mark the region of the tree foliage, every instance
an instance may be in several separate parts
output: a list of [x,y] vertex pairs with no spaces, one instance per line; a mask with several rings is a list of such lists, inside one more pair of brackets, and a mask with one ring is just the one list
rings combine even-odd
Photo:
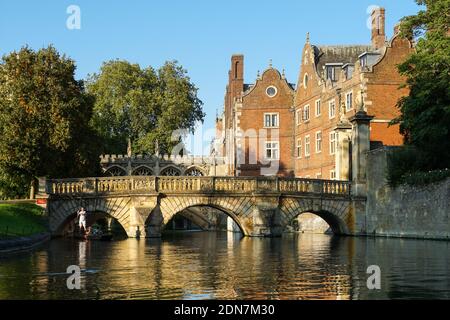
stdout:
[[400,73],[407,77],[406,84],[411,93],[399,101],[399,107],[402,113],[393,123],[400,123],[400,129],[405,137],[405,143],[414,147],[423,155],[423,161],[416,167],[409,170],[429,170],[449,167],[450,163],[450,45],[449,34],[450,0],[415,0],[420,5],[425,5],[425,10],[420,11],[417,15],[405,17],[402,21],[401,31],[404,36],[417,41],[415,52],[408,57],[398,68]]
[[97,167],[98,157],[95,135],[88,125],[92,114],[93,99],[84,93],[83,83],[74,80],[75,65],[73,61],[59,54],[52,46],[35,51],[27,47],[3,57],[0,64],[0,198],[26,196],[31,182],[38,176],[59,177],[73,177],[93,174]]
[[126,61],[118,60],[104,62],[99,73],[91,76],[88,81],[87,89],[96,99],[92,124],[103,138],[105,142],[103,153],[125,153],[127,142],[131,138],[134,153],[151,153],[155,151],[155,144],[157,140],[161,152],[169,152],[178,141],[172,141],[172,133],[177,130],[184,129],[192,132],[197,122],[203,120],[202,102],[197,96],[197,89],[188,76],[185,70],[174,61],[167,62],[157,70],[150,67],[142,68],[137,64],[132,64]]

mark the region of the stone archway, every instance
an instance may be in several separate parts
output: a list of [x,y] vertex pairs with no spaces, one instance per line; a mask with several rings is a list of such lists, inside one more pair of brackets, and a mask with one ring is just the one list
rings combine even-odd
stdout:
[[296,198],[291,197],[287,198],[281,199],[280,212],[280,225],[285,228],[298,216],[303,213],[312,213],[318,216],[327,222],[334,234],[341,235],[346,235],[350,234],[354,227],[353,207],[349,201],[343,201],[314,199]]
[[210,207],[218,210],[222,212],[233,219],[236,223],[241,231],[243,235],[249,235],[251,231],[253,223],[253,218],[252,216],[254,208],[253,202],[251,197],[228,197],[200,196],[196,197],[188,196],[169,196],[171,197],[162,198],[160,204],[161,226],[162,230],[168,222],[177,214],[186,209],[194,207]]
[[105,176],[126,176],[127,174],[127,173],[126,169],[122,167],[117,165],[113,165],[106,169],[104,173]]
[[76,213],[82,205],[88,212],[102,212],[116,219],[117,221],[128,234],[130,230],[130,197],[117,197],[115,198],[98,198],[84,199],[81,201],[76,199],[66,200],[62,199],[51,202],[48,208],[49,214],[49,225],[52,235],[60,236],[63,227]]
[[173,165],[168,165],[163,168],[161,168],[159,175],[162,176],[180,176],[181,174],[181,170],[175,166]]
[[207,173],[203,170],[200,168],[196,166],[190,166],[184,171],[183,175],[188,176],[207,176]]
[[133,169],[132,174],[132,175],[141,176],[152,176],[153,174],[153,170],[149,167],[145,165],[141,165]]
[[228,217],[228,215],[219,210],[215,209],[211,207],[201,206],[196,206],[185,209],[178,214],[184,218],[189,220],[195,225],[204,231],[216,231],[220,228],[219,224],[222,220],[221,221],[221,217]]

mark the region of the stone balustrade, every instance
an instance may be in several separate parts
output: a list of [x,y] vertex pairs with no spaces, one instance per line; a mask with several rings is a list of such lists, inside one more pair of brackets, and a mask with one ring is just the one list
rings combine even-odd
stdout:
[[45,189],[47,194],[58,196],[68,195],[87,194],[97,195],[102,194],[139,193],[196,193],[253,193],[312,194],[351,197],[351,183],[346,181],[272,177],[199,177],[177,176],[128,176],[122,177],[118,176],[116,177],[86,178],[78,179],[54,179],[45,181]]

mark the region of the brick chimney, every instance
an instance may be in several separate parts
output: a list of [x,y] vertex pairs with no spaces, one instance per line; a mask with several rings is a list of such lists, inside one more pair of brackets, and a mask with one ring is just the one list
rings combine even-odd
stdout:
[[385,45],[386,38],[385,29],[385,9],[381,7],[380,7],[373,9],[371,16],[372,25],[371,29],[372,37],[371,35],[372,46],[374,49],[378,49],[384,47]]
[[244,86],[244,78],[243,80],[244,74],[244,56],[240,54],[234,54],[231,58],[231,67],[230,71],[229,76],[230,77],[229,82],[231,94],[231,99],[233,99],[240,96],[243,90]]

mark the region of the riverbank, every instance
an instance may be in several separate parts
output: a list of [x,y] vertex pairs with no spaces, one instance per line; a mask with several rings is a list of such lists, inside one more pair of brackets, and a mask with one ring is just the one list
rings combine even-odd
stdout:
[[0,203],[0,253],[27,250],[32,248],[50,239],[50,233],[48,232],[47,221],[42,208],[34,204],[28,203],[22,203]]

